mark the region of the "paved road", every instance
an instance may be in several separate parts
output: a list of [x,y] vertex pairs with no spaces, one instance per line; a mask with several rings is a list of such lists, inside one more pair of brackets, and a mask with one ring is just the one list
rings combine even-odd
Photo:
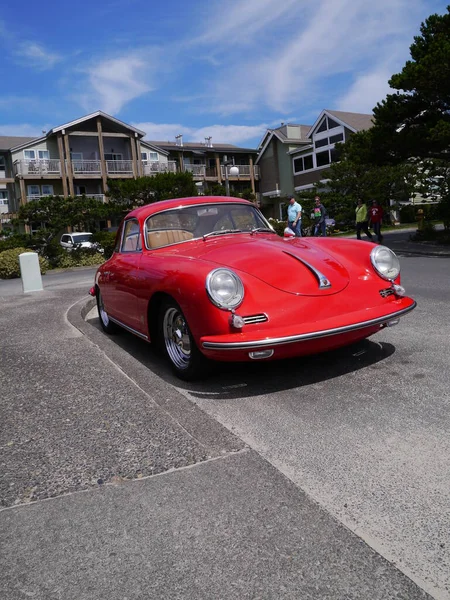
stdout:
[[2,351],[1,370],[1,491],[6,507],[0,514],[3,548],[0,569],[0,596],[12,600],[34,597],[38,600],[79,599],[252,598],[356,599],[425,598],[424,589],[437,599],[449,599],[449,391],[448,258],[403,258],[404,284],[419,302],[419,308],[404,319],[401,325],[347,351],[270,365],[221,366],[214,378],[197,385],[181,385],[147,345],[127,334],[109,338],[100,331],[93,313],[83,322],[77,300],[83,298],[92,280],[92,270],[44,277],[45,292],[18,297],[13,282],[0,282]]
[[[208,381],[192,386],[175,381],[157,357],[149,355],[146,346],[131,336],[125,335],[115,342],[175,387],[190,400],[253,448],[331,514],[437,598],[450,598],[450,421],[450,372],[449,368],[450,342],[449,298],[450,294],[450,258],[416,257],[402,259],[404,286],[418,302],[418,308],[390,330],[385,330],[356,347],[311,359],[299,359],[271,365],[225,365]],[[91,323],[98,326],[95,311],[91,315]]]

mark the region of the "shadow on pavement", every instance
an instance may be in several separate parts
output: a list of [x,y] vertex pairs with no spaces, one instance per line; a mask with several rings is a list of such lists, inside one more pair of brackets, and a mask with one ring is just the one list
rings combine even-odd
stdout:
[[[307,386],[345,375],[376,364],[392,355],[396,347],[389,343],[372,341],[367,339],[347,347],[316,355],[269,362],[253,363],[213,363],[211,372],[203,380],[192,382],[185,382],[174,376],[166,362],[151,345],[125,331],[121,331],[118,335],[105,337],[125,352],[168,383],[186,391],[194,397],[213,397],[218,400],[254,396]],[[97,318],[91,318],[86,321],[104,336]]]

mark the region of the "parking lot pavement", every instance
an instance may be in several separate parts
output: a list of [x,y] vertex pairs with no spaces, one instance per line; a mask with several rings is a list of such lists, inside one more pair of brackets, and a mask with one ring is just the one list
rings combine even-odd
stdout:
[[0,560],[0,599],[15,600],[31,597],[37,600],[107,600],[244,598],[312,600],[401,598],[408,600],[429,598],[425,592],[320,507],[245,444],[178,392],[167,377],[159,377],[114,341],[105,336],[88,338],[66,319],[82,322],[80,301],[87,299],[84,276],[55,276],[51,288],[37,294],[5,296],[0,313],[1,356],[1,475],[0,492],[4,508],[0,510],[2,549]]

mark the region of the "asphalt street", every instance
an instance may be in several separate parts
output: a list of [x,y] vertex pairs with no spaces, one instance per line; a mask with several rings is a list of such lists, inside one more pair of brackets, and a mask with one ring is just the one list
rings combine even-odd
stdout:
[[1,432],[0,527],[3,551],[0,560],[0,597],[9,600],[31,597],[39,599],[243,598],[382,599],[449,598],[450,499],[449,382],[450,327],[448,320],[450,258],[413,256],[402,257],[403,284],[420,305],[401,324],[345,351],[268,365],[223,365],[211,378],[195,385],[180,383],[148,345],[126,333],[109,338],[100,331],[95,311],[90,311],[86,293],[93,280],[93,269],[44,276],[44,292],[23,296],[17,282],[0,282],[0,333],[2,337],[0,377],[2,423]]

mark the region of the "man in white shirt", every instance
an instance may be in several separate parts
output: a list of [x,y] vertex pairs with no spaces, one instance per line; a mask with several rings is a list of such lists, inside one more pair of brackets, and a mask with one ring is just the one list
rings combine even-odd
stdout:
[[296,237],[301,237],[301,226],[302,208],[300,204],[296,201],[294,196],[289,197],[289,203],[287,208],[288,220],[288,227],[294,231]]

